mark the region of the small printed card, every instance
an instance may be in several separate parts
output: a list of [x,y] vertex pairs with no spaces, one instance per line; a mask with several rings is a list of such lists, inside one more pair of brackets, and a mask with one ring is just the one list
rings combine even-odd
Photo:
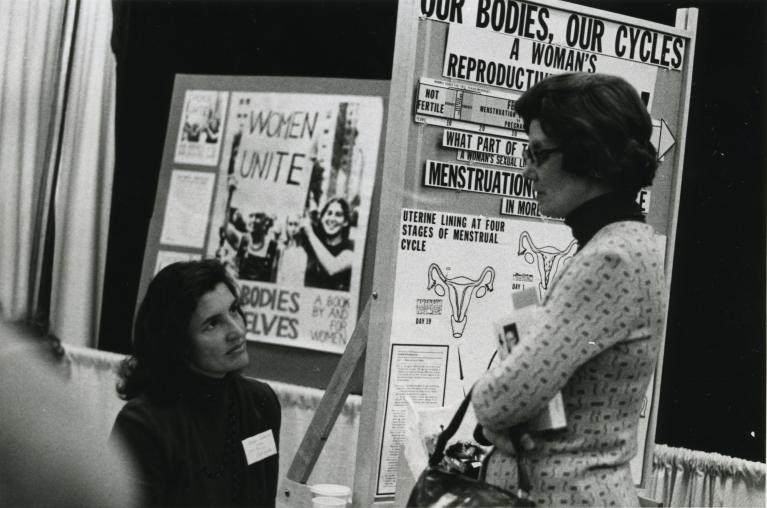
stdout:
[[247,438],[242,441],[243,448],[246,456],[247,464],[251,465],[277,453],[277,449],[272,431],[273,430],[269,429],[265,431]]
[[533,287],[518,291],[512,294],[512,300],[514,311],[512,314],[501,318],[495,322],[495,329],[497,336],[499,358],[504,359],[519,342],[521,331],[525,330],[533,324],[538,317],[536,313],[539,305],[538,289]]

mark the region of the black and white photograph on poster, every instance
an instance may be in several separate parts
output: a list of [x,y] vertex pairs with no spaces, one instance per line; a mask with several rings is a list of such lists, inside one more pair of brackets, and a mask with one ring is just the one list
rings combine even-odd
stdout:
[[249,339],[334,352],[342,352],[356,321],[363,252],[383,118],[383,101],[377,97],[287,93],[233,92],[213,216],[213,227],[206,254],[219,259],[241,285]]
[[227,104],[228,92],[200,90],[188,90],[185,95],[181,119],[174,156],[174,162],[179,163],[209,166],[217,166],[222,140],[222,132]]
[[502,336],[503,340],[499,344],[499,349],[502,348],[508,353],[519,343],[519,333],[515,322],[510,322],[502,326]]

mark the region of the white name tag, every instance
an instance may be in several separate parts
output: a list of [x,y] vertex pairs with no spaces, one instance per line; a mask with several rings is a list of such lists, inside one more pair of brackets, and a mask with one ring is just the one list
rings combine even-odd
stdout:
[[263,432],[244,439],[242,442],[248,465],[251,465],[266,458],[276,454],[277,452],[275,441],[273,435],[272,430],[269,429]]

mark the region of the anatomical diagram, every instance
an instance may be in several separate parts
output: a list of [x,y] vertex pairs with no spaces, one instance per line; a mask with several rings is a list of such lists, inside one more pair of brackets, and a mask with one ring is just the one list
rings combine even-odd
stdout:
[[[490,265],[484,268],[478,278],[472,279],[463,275],[450,278],[446,277],[441,268],[435,263],[431,263],[428,269],[428,279],[427,290],[432,290],[441,297],[447,294],[452,310],[450,321],[453,338],[462,338],[468,319],[468,310],[473,297],[482,298],[488,291],[492,291],[495,277],[495,271]],[[457,345],[460,379],[464,380],[460,349]]]
[[550,284],[553,280],[557,272],[577,251],[577,242],[573,239],[568,246],[563,249],[548,245],[540,247],[534,244],[530,235],[527,231],[523,231],[519,237],[518,252],[518,256],[524,256],[525,261],[530,264],[535,264],[539,273],[540,281],[538,287],[539,291],[539,295],[542,300]]

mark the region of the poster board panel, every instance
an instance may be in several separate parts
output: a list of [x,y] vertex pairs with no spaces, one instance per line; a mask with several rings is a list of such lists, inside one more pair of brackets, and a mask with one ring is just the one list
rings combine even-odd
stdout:
[[[384,447],[386,422],[390,421],[384,396],[391,388],[390,372],[398,370],[390,348],[395,343],[449,345],[445,404],[453,403],[486,367],[493,350],[493,331],[481,329],[490,317],[508,313],[512,293],[530,284],[544,289],[559,256],[563,258],[572,239],[562,223],[539,215],[533,193],[521,176],[521,154],[528,140],[513,109],[516,97],[549,74],[572,71],[601,72],[621,75],[638,89],[654,122],[653,140],[661,158],[654,185],[636,197],[662,242],[673,243],[681,159],[676,154],[683,140],[694,32],[564,2],[456,2],[429,0],[400,2],[386,155],[382,200],[391,206],[382,212],[376,244],[380,257],[375,269],[373,290],[380,295],[372,311],[361,433],[376,436],[374,446],[358,451],[355,499],[361,505],[391,502],[396,489],[380,464],[396,464],[396,447]],[[640,483],[644,454],[640,452],[632,466],[636,483]],[[520,254],[523,235],[532,239],[527,256]],[[538,268],[535,252],[547,256],[546,268]],[[444,281],[442,294],[435,294],[432,279]],[[373,449],[390,455],[370,458]],[[644,450],[644,436],[639,437],[639,449]]]
[[240,287],[251,359],[247,374],[319,388],[325,387],[357,321],[360,291],[369,291],[375,252],[365,239],[376,234],[378,203],[374,196],[379,188],[387,88],[387,82],[343,79],[180,75],[176,78],[154,211],[146,246],[140,293],[142,297],[151,278],[160,268],[176,260],[214,258],[224,263]]

